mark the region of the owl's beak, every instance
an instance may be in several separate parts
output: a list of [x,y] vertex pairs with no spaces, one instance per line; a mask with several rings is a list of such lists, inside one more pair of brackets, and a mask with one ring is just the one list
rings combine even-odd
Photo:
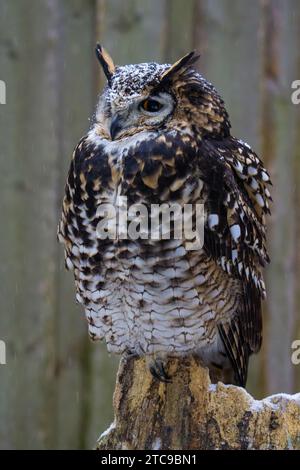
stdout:
[[112,119],[110,126],[110,131],[111,139],[114,140],[115,140],[116,137],[122,129],[122,119],[117,113]]

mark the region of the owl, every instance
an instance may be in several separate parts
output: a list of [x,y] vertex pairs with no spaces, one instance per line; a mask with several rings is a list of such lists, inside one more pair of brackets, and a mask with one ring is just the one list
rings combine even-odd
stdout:
[[[262,339],[261,303],[266,291],[261,269],[269,262],[266,246],[265,216],[270,212],[270,178],[260,159],[247,144],[231,135],[229,118],[222,99],[214,87],[193,68],[198,56],[193,51],[173,64],[144,63],[117,67],[107,52],[99,44],[95,51],[108,81],[97,105],[92,126],[76,147],[70,164],[58,233],[59,240],[64,244],[66,268],[74,272],[77,301],[84,307],[90,337],[94,340],[105,340],[109,352],[145,357],[150,371],[156,379],[166,382],[172,380],[165,367],[167,358],[192,355],[209,369],[211,380],[245,386],[250,355],[259,351]],[[196,204],[203,207],[203,239],[197,249],[190,249],[188,236],[174,237],[176,217],[171,215],[169,236],[147,237],[144,232],[140,237],[121,236],[119,232],[108,228],[105,237],[98,226],[107,219],[100,207],[120,208],[126,199],[127,207],[142,206],[149,210],[162,204],[192,207],[191,218],[193,228]],[[143,218],[150,221],[151,214]]]

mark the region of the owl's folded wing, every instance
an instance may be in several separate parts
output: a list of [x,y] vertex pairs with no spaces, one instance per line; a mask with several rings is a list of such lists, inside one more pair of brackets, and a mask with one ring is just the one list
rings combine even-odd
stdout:
[[262,320],[261,315],[261,300],[265,295],[265,287],[262,275],[261,269],[269,260],[266,248],[265,214],[269,212],[269,202],[271,198],[267,186],[270,182],[269,175],[258,158],[247,145],[230,137],[221,141],[213,140],[204,140],[199,150],[199,164],[200,176],[204,182],[206,197],[206,222],[204,240],[204,247],[207,252],[228,275],[241,280],[242,293],[239,309],[230,321],[218,325],[220,335],[235,372],[237,382],[244,387],[247,376],[248,359],[250,354],[259,350],[261,345]]
[[269,175],[258,158],[247,145],[230,137],[221,141],[211,140],[204,140],[199,151],[199,164],[200,176],[204,182],[206,195],[206,206],[205,249],[228,274],[244,280],[253,285],[264,298],[265,288],[260,269],[269,262],[266,246],[265,214],[269,212],[269,202],[271,198],[267,186],[270,182]]

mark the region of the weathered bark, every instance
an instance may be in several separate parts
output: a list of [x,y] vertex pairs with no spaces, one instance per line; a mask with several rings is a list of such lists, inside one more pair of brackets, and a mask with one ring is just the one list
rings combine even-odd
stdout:
[[172,383],[159,383],[153,379],[147,369],[144,359],[121,359],[114,396],[115,420],[109,429],[101,435],[97,446],[97,450],[161,449],[165,450],[226,449],[300,449],[300,394],[294,395],[278,394],[259,401],[254,400],[243,388],[221,384],[211,385],[207,369],[201,367],[193,357],[182,360],[171,359],[166,367],[172,379]]

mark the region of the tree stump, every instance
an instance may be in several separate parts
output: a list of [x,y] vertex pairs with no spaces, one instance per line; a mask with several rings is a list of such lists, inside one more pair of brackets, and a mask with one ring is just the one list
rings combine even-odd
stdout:
[[153,379],[146,366],[144,359],[126,358],[121,359],[113,401],[115,416],[113,424],[100,436],[97,446],[97,450],[180,450],[213,449],[300,449],[300,393],[295,395],[278,394],[259,401],[255,400],[242,388],[220,383],[211,385],[208,370],[202,367],[194,357],[188,357],[183,359],[170,359],[166,368],[172,379],[172,383],[160,383]]

